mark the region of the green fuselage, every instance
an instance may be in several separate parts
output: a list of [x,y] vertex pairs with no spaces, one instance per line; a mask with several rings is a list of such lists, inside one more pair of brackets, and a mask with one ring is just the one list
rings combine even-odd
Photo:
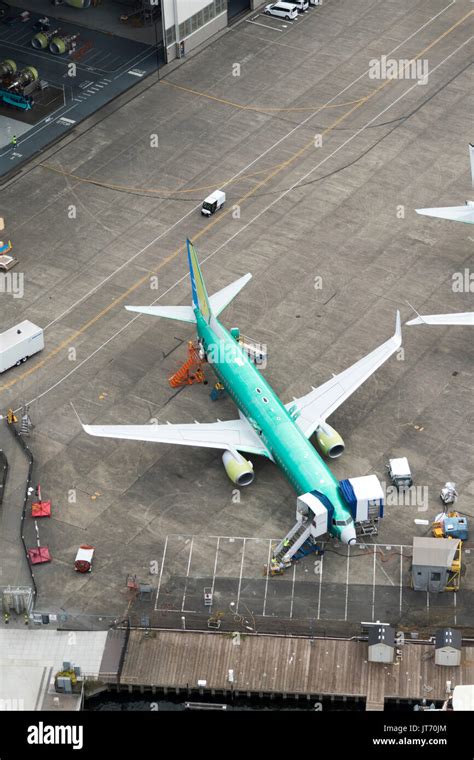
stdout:
[[316,490],[328,498],[333,508],[332,520],[328,521],[328,531],[340,540],[345,525],[352,524],[352,517],[343,497],[337,480],[300,429],[289,412],[234,338],[214,316],[209,323],[205,320],[199,310],[195,309],[198,334],[210,364],[229,395],[257,433],[270,453],[272,458],[299,495]]

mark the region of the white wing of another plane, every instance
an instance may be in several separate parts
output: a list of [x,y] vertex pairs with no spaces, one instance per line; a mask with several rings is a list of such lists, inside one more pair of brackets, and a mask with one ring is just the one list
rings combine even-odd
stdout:
[[225,450],[232,449],[257,454],[271,458],[270,454],[259,437],[245,419],[240,418],[236,420],[222,421],[211,423],[176,424],[114,425],[85,425],[79,420],[85,432],[93,436],[111,438],[164,443],[205,447]]
[[416,213],[423,215],[444,219],[474,224],[474,203],[469,201],[463,206],[448,207],[432,208],[416,209]]
[[[415,209],[418,214],[444,219],[474,224],[474,201],[466,201],[464,206]],[[474,145],[469,143],[469,148],[472,186],[474,186]]]
[[435,325],[467,325],[474,326],[474,312],[467,312],[463,313],[454,313],[430,315],[418,315],[418,317],[406,322],[406,325],[430,324]]
[[309,438],[321,422],[323,422],[357,389],[396,351],[400,348],[402,342],[400,314],[397,310],[396,330],[393,336],[370,353],[348,368],[309,393],[285,405],[290,412],[299,412],[296,423],[305,435]]

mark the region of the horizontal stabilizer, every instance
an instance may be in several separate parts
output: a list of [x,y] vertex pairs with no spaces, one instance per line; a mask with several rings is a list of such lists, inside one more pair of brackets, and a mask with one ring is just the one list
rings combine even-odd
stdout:
[[135,312],[147,315],[167,318],[191,323],[195,323],[196,319],[193,310],[191,306],[125,306],[126,309],[131,312]]
[[467,223],[474,224],[474,207],[469,204],[461,206],[432,208],[416,209],[417,214],[438,218]]
[[454,313],[431,315],[417,315],[419,316],[405,323],[410,326],[422,324],[441,325],[467,325],[474,326],[474,312],[467,312],[463,313]]
[[248,273],[222,289],[210,297],[209,300],[211,311],[215,316],[219,315],[253,276],[249,273]]
[[[131,312],[136,312],[141,314],[166,318],[191,323],[196,323],[196,319],[193,306],[125,306],[126,309]],[[206,301],[207,306],[213,315],[218,316],[240,291],[251,278],[252,274],[248,273],[226,287],[225,287],[210,297]]]

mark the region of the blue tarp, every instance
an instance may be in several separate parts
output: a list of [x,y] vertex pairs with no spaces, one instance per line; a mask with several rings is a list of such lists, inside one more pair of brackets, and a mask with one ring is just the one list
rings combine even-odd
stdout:
[[344,498],[349,508],[353,518],[355,519],[356,515],[357,505],[357,499],[354,492],[353,488],[349,480],[346,479],[339,482],[340,487]]
[[334,508],[333,505],[327,496],[316,490],[309,492],[314,495],[323,505],[327,509],[328,513],[328,527],[332,520]]
[[[353,518],[356,519],[357,509],[357,498],[351,483],[349,479],[346,479],[338,482],[343,496],[349,508]],[[384,503],[382,498],[378,500],[379,510],[379,517],[382,518],[384,513]]]

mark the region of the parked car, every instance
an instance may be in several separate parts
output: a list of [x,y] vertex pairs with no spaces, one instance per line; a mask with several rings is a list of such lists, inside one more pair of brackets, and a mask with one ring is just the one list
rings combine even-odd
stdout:
[[278,2],[265,6],[264,11],[265,14],[283,18],[287,20],[293,20],[297,18],[298,14],[298,10],[296,5],[292,3]]
[[309,0],[292,0],[291,4],[296,6],[299,13],[302,13],[309,9]]

